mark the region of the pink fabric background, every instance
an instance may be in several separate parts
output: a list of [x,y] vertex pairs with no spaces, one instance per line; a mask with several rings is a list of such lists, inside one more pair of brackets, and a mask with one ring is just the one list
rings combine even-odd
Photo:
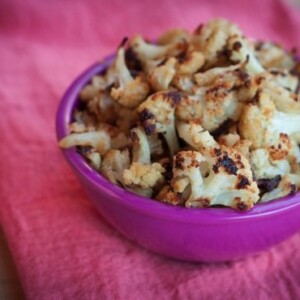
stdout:
[[141,248],[122,237],[101,218],[88,201],[74,175],[63,159],[55,140],[54,118],[59,100],[64,91],[77,74],[97,60],[114,51],[123,37],[138,32],[153,38],[165,29],[175,26],[183,26],[192,30],[201,22],[216,16],[223,16],[238,22],[247,35],[260,38],[272,39],[288,46],[300,46],[300,12],[292,10],[278,0],[224,1],[173,1],[169,0],[125,1],[20,1],[1,0],[0,5],[0,123],[1,129],[0,164],[0,219],[8,240],[26,295],[30,299],[290,299],[300,299],[300,232],[287,241],[258,256],[235,262],[216,264],[186,263],[164,258]]

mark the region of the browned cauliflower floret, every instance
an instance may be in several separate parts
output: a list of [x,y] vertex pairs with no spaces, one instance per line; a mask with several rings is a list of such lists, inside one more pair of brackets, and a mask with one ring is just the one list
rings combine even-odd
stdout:
[[122,148],[128,145],[128,140],[127,136],[116,127],[110,125],[106,123],[99,123],[92,131],[88,131],[88,128],[85,128],[85,131],[76,132],[69,135],[60,140],[59,145],[63,148],[69,148],[75,146],[79,146],[90,147],[97,152],[99,152],[101,155],[106,153],[110,148],[115,149]]
[[171,186],[169,185],[167,185],[163,187],[156,196],[155,199],[159,200],[159,201],[174,205],[177,205],[184,204],[184,198],[182,194],[174,192]]
[[296,94],[292,93],[283,87],[278,84],[275,80],[266,80],[263,85],[263,92],[268,95],[278,110],[287,113],[296,114],[294,113],[300,114],[300,94]]
[[228,87],[226,82],[220,82],[208,87],[204,87],[198,88],[194,95],[186,97],[180,102],[176,110],[176,116],[181,120],[187,121],[192,120],[198,120],[204,128],[210,131],[216,130],[218,127],[228,119],[237,120],[242,107],[242,104],[237,100],[236,92]]
[[117,116],[117,111],[120,105],[113,99],[110,97],[106,91],[100,91],[97,95],[90,99],[86,102],[87,111],[93,116],[96,118],[97,122],[105,122],[110,124],[114,124]]
[[200,152],[204,153],[208,151],[212,148],[214,147],[218,147],[217,143],[208,131],[203,128],[198,122],[194,122],[192,121],[186,122],[178,121],[177,124],[177,129],[179,137],[180,137],[191,146],[196,150],[200,151]]
[[252,47],[251,43],[241,36],[234,35],[229,38],[227,42],[227,49],[229,54],[230,60],[234,63],[245,63],[245,70],[251,74],[256,74],[260,73],[264,71],[264,69],[256,57],[254,53],[254,49]]
[[149,73],[149,81],[151,85],[151,86],[155,91],[168,90],[170,84],[176,72],[176,59],[172,57],[171,57],[164,63],[159,65],[155,68],[152,69]]
[[300,78],[298,78],[298,76],[291,74],[292,73],[286,70],[276,69],[270,69],[268,75],[273,82],[274,87],[275,85],[275,84],[280,86],[288,90],[289,92],[296,93],[297,91],[298,86]]
[[260,202],[267,202],[272,200],[281,198],[286,196],[295,194],[296,192],[300,187],[300,175],[293,174],[290,174],[283,176],[278,185],[271,191],[265,193],[261,198]]
[[173,79],[172,81],[172,85],[180,91],[184,92],[188,94],[193,94],[193,90],[195,86],[196,83],[194,79],[194,76],[190,74],[176,74]]
[[172,156],[177,152],[179,147],[175,127],[175,108],[181,100],[181,95],[177,92],[159,92],[152,95],[138,107],[138,112],[140,117],[140,121],[147,135],[151,135],[154,133],[161,133],[164,137],[167,143],[171,156]]
[[226,147],[211,149],[215,156],[207,156],[203,155],[199,152],[193,151],[184,151],[180,152],[174,157],[173,170],[174,177],[171,184],[174,192],[183,193],[189,186],[190,190],[190,194],[185,204],[188,207],[205,207],[213,205],[224,205],[233,207],[242,210],[249,210],[259,200],[259,191],[257,185],[253,180],[250,166],[246,158],[238,152],[231,148]]
[[159,163],[145,164],[140,163],[136,162],[133,162],[128,169],[124,170],[123,175],[123,179],[124,185],[133,191],[139,194],[146,195],[151,198],[152,194],[153,188],[164,180],[163,174],[162,173],[166,170]]
[[299,126],[300,122],[300,114],[285,113],[277,110],[267,94],[261,93],[259,98],[258,105],[249,104],[245,108],[240,118],[239,129],[242,137],[251,141],[251,150],[262,148],[267,150],[272,160],[278,160],[287,159],[291,165],[295,170],[300,162],[300,151],[298,145],[299,141],[297,140],[300,130]]
[[118,86],[112,88],[111,92],[111,96],[115,99],[122,105],[126,107],[133,108],[139,105],[147,96],[149,92],[149,86],[147,82],[140,76],[133,78],[128,69],[125,62],[125,52],[124,47],[120,47],[118,51],[114,66],[116,74]]
[[183,55],[178,58],[178,62],[177,71],[180,74],[193,74],[197,72],[204,65],[205,61],[205,57],[201,52],[197,51],[190,51]]
[[70,135],[66,136],[59,141],[59,146],[63,148],[68,148],[76,146],[89,146],[93,148],[93,149],[101,154],[105,153],[110,149],[111,145],[111,139],[109,135],[106,131],[102,130],[97,131],[80,133],[71,133]]
[[161,45],[154,44],[148,43],[140,36],[136,36],[129,42],[130,46],[137,55],[140,60],[145,63],[148,60],[152,60],[163,59],[166,57],[174,57],[185,51],[187,47],[187,41],[184,39],[174,39],[169,43]]
[[249,140],[243,139],[240,138],[239,134],[235,133],[230,133],[226,134],[219,136],[218,141],[219,144],[222,145],[234,148],[235,149],[240,152],[249,160],[250,154],[250,149],[251,143]]
[[226,20],[222,19],[215,19],[210,21],[205,24],[199,26],[193,34],[192,39],[192,45],[194,49],[203,53],[206,59],[207,67],[210,67],[217,64],[220,61],[220,57],[226,48],[227,41],[230,37],[234,35],[238,36],[242,36],[242,32],[240,30],[235,24],[231,23]]
[[295,61],[293,57],[293,53],[289,53],[283,49],[284,48],[279,45],[277,45],[273,43],[267,42],[261,42],[259,41],[255,43],[255,54],[261,64],[265,69],[269,69],[276,68],[283,70],[290,70],[294,67],[295,63]]
[[[220,127],[224,122],[230,119],[236,121],[238,120],[244,103],[252,101],[259,89],[263,81],[263,78],[256,76],[251,77],[248,73],[240,69],[228,69],[227,67],[225,72],[220,72],[220,70],[211,69],[201,74],[201,73],[196,74],[195,77],[199,87],[193,87],[194,94],[186,96],[179,104],[176,110],[176,116],[181,120],[187,121],[194,120],[199,121],[204,128],[210,131],[213,131]],[[221,68],[214,68],[217,69],[223,69]],[[208,72],[207,76],[204,75]]]
[[127,149],[123,151],[111,149],[105,155],[102,162],[101,169],[101,173],[111,182],[115,184],[123,184],[123,179],[122,175],[125,169],[129,168],[130,164],[130,161],[129,152]]
[[289,163],[286,159],[272,159],[272,158],[269,154],[269,152],[265,149],[257,149],[252,151],[250,156],[250,160],[254,174],[256,179],[271,179],[279,175],[282,176],[290,173],[291,171],[291,167]]
[[162,142],[161,141],[158,137],[158,136],[154,134],[150,136],[147,136],[142,128],[138,127],[136,127],[132,129],[131,128],[130,135],[132,143],[132,161],[134,162],[138,162],[144,164],[150,164],[151,162],[151,155],[159,155],[163,154]]

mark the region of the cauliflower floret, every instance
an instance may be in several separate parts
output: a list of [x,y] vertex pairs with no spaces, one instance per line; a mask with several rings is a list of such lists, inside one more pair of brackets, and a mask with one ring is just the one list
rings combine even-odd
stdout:
[[193,74],[195,73],[204,65],[205,61],[205,57],[201,52],[195,51],[191,51],[186,53],[178,58],[177,72],[180,74]]
[[179,148],[178,141],[175,128],[175,108],[181,100],[181,94],[177,92],[158,92],[153,94],[145,101],[138,107],[138,111],[140,118],[140,122],[144,129],[147,135],[151,135],[154,133],[162,133],[168,145],[171,156],[172,156],[177,152]]
[[175,69],[176,63],[176,59],[172,57],[165,62],[165,63],[154,68],[149,72],[149,81],[151,85],[151,86],[155,91],[168,90],[171,82],[176,72],[176,67]]
[[100,153],[96,152],[94,149],[89,146],[78,146],[77,149],[77,151],[87,159],[91,166],[97,170],[99,170],[101,166],[102,159]]
[[110,149],[111,145],[111,139],[109,135],[106,131],[102,130],[97,131],[80,133],[72,133],[66,136],[59,141],[59,146],[63,148],[69,148],[75,146],[89,146],[93,148],[93,149],[101,154],[105,153]]
[[94,151],[90,151],[92,152],[86,154],[85,157],[88,159],[92,166],[93,167],[97,170],[99,170],[101,166],[101,161],[102,161],[100,153]]
[[214,131],[215,130],[228,119],[237,120],[242,107],[242,105],[238,100],[235,91],[228,87],[226,82],[221,81],[210,87],[202,87],[197,89],[194,95],[185,97],[183,99],[179,104],[176,110],[176,115],[178,119],[186,121],[193,120],[198,120],[204,128],[210,131]]
[[133,78],[130,73],[126,65],[125,60],[125,52],[124,47],[120,47],[118,51],[116,59],[113,68],[114,66],[117,76],[117,80],[118,86],[117,88],[113,87],[111,91],[111,96],[115,99],[122,105],[126,107],[133,108],[139,105],[147,96],[149,92],[149,86],[147,82],[140,76]]
[[117,149],[126,147],[129,143],[129,140],[126,134],[123,132],[117,127],[110,125],[106,123],[99,123],[96,128],[96,130],[102,130],[108,133],[110,137],[111,141],[111,148],[113,149]]
[[[176,109],[176,116],[181,120],[187,121],[192,120],[198,120],[204,128],[210,131],[214,131],[222,125],[225,121],[229,120],[237,121],[240,117],[241,110],[245,103],[251,101],[254,97],[262,84],[263,80],[261,77],[257,76],[252,77],[241,69],[226,69],[225,74],[216,68],[202,73],[195,74],[195,79],[200,87],[193,87],[193,94],[185,96]],[[203,76],[207,73],[207,76]]]
[[293,56],[291,53],[287,53],[281,46],[268,42],[256,42],[255,45],[255,54],[260,62],[264,68],[269,69],[274,68],[290,70],[294,67],[295,63]]
[[163,187],[156,196],[155,199],[159,200],[159,201],[174,205],[179,205],[184,203],[184,198],[182,195],[182,194],[174,192],[171,186],[169,185],[167,185]]
[[138,162],[144,164],[149,164],[151,163],[151,159],[150,146],[145,133],[141,128],[136,127],[136,128],[131,129],[130,133],[130,137],[132,142],[132,161],[134,162]]
[[276,188],[271,191],[266,193],[261,197],[260,202],[267,202],[272,200],[281,198],[289,195],[293,195],[300,187],[300,175],[290,174],[283,176],[280,182]]
[[130,162],[129,152],[127,149],[122,151],[113,149],[110,149],[105,155],[102,162],[101,169],[101,173],[111,182],[115,184],[123,184],[123,179],[122,175],[124,171],[124,170],[129,168]]
[[289,114],[277,111],[273,103],[267,94],[261,93],[258,101],[258,105],[252,105],[250,104],[246,106],[240,118],[239,127],[240,133],[242,137],[251,141],[252,142],[251,147],[252,150],[262,148],[267,149],[272,160],[278,160],[287,159],[292,164],[299,164],[300,160],[300,152],[296,140],[292,139],[294,135],[299,135],[300,129],[299,130],[300,118],[299,114]]
[[298,87],[299,79],[296,75],[291,74],[290,72],[286,70],[276,69],[270,69],[269,72],[269,76],[272,78],[269,80],[273,80],[274,84],[276,83],[276,84],[281,86],[291,92],[296,93],[297,87]]
[[163,180],[163,176],[162,174],[165,170],[159,163],[147,164],[147,165],[136,162],[133,162],[130,166],[130,168],[125,170],[124,169],[123,176],[124,184],[127,186],[137,186],[143,188],[153,188],[157,183],[159,181]]
[[179,137],[181,138],[196,150],[201,151],[199,152],[204,153],[208,150],[214,147],[218,147],[217,143],[207,130],[204,129],[199,123],[191,121],[187,122],[178,121],[176,125]]
[[220,59],[220,57],[224,51],[228,40],[232,35],[242,36],[242,32],[240,30],[235,24],[231,23],[226,20],[222,19],[215,19],[210,21],[203,25],[201,25],[197,28],[192,37],[192,45],[194,49],[199,51],[203,53],[206,59],[207,68],[217,64]]
[[173,169],[174,178],[171,183],[174,192],[179,193],[183,193],[186,188],[190,187],[191,192],[185,204],[188,207],[205,207],[213,205],[224,205],[243,210],[249,210],[259,200],[259,191],[257,185],[253,180],[249,163],[240,153],[233,149],[224,146],[221,148],[210,149],[215,152],[215,156],[203,156],[200,152],[192,151],[184,151],[177,153],[174,158]]
[[250,155],[250,150],[251,142],[247,140],[243,139],[240,138],[239,134],[235,133],[230,133],[226,134],[219,136],[218,141],[219,144],[234,148],[235,149],[240,152],[248,159],[249,159]]
[[142,62],[146,62],[148,60],[153,60],[164,59],[165,57],[176,56],[186,50],[187,46],[187,41],[184,39],[174,40],[170,43],[162,45],[151,44],[144,41],[144,39],[140,36],[136,36],[129,42],[130,46],[137,55]]
[[257,149],[252,151],[250,155],[250,159],[253,171],[256,179],[271,179],[277,176],[278,175],[283,175],[288,174],[291,172],[291,168],[289,163],[288,161],[284,159],[280,160],[273,160],[266,149]]
[[230,54],[230,60],[234,63],[241,63],[245,62],[245,69],[251,74],[257,74],[262,72],[265,71],[265,70],[255,56],[254,51],[255,50],[251,48],[251,44],[244,38],[240,36],[233,36],[229,38],[227,45],[227,49]]
[[162,155],[164,151],[163,150],[162,142],[160,138],[159,139],[158,134],[152,134],[151,136],[147,136],[144,131],[143,128],[137,127],[134,128],[130,130],[130,136],[132,144],[132,161],[134,162],[138,162],[144,164],[150,164],[151,162],[151,155]]
[[225,73],[234,71],[239,70],[240,67],[236,65],[231,65],[233,66],[223,67],[216,67],[209,69],[204,72],[196,73],[194,76],[196,82],[200,87],[204,86],[208,86],[214,83],[218,77],[223,76]]
[[262,91],[267,94],[268,94],[270,98],[275,105],[278,110],[287,113],[296,114],[294,113],[300,114],[300,94],[295,94],[290,92],[286,89],[278,84],[276,81],[272,80],[266,80],[263,85],[263,87]]
[[110,97],[106,91],[100,91],[97,95],[87,101],[87,111],[92,115],[96,117],[98,123],[99,122],[105,122],[110,124],[114,124],[117,116],[117,111],[119,106],[120,106],[115,100]]
[[123,179],[124,185],[133,191],[139,194],[143,191],[142,195],[148,195],[152,196],[153,188],[164,180],[163,173],[166,170],[158,163],[146,164],[142,164],[138,162],[133,162],[128,169],[124,170],[123,175]]
[[173,77],[172,84],[174,86],[179,90],[188,94],[192,94],[193,92],[193,88],[194,88],[196,83],[194,79],[193,75],[187,74],[177,74]]

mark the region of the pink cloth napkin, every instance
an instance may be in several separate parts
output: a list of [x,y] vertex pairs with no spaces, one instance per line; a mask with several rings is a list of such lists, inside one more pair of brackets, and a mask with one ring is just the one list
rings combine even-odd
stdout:
[[154,38],[166,28],[182,26],[192,30],[200,23],[216,16],[226,17],[238,23],[247,35],[259,38],[271,39],[286,45],[300,47],[300,13],[279,0],[223,1],[173,1],[169,0],[125,1],[41,1],[37,0],[17,1],[1,0],[0,5],[0,107],[1,115],[0,176],[0,220],[8,240],[27,299],[300,299],[300,232],[285,242],[260,255],[235,262],[214,264],[188,263],[168,259],[152,253],[130,242],[109,226],[93,208],[71,170],[64,160],[56,144],[54,122],[57,106],[64,91],[77,74],[96,61],[113,52],[123,37],[138,33]]

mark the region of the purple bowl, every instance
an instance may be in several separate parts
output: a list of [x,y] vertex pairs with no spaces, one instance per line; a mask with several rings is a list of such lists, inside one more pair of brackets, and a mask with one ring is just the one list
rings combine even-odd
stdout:
[[[190,209],[168,205],[136,195],[110,183],[87,164],[84,158],[73,149],[63,150],[64,156],[74,171],[90,199],[96,208],[109,223],[129,239],[151,250],[166,256],[189,261],[225,261],[238,259],[258,253],[286,239],[300,229],[300,195],[298,194],[268,203],[256,205],[251,211],[245,212],[234,211],[230,208],[204,208]],[[78,93],[90,80],[92,76],[101,72],[113,61],[111,56],[102,62],[94,64],[75,80],[63,97],[57,112],[56,127],[58,140],[68,134],[68,124],[71,120],[74,109],[78,103]]]

